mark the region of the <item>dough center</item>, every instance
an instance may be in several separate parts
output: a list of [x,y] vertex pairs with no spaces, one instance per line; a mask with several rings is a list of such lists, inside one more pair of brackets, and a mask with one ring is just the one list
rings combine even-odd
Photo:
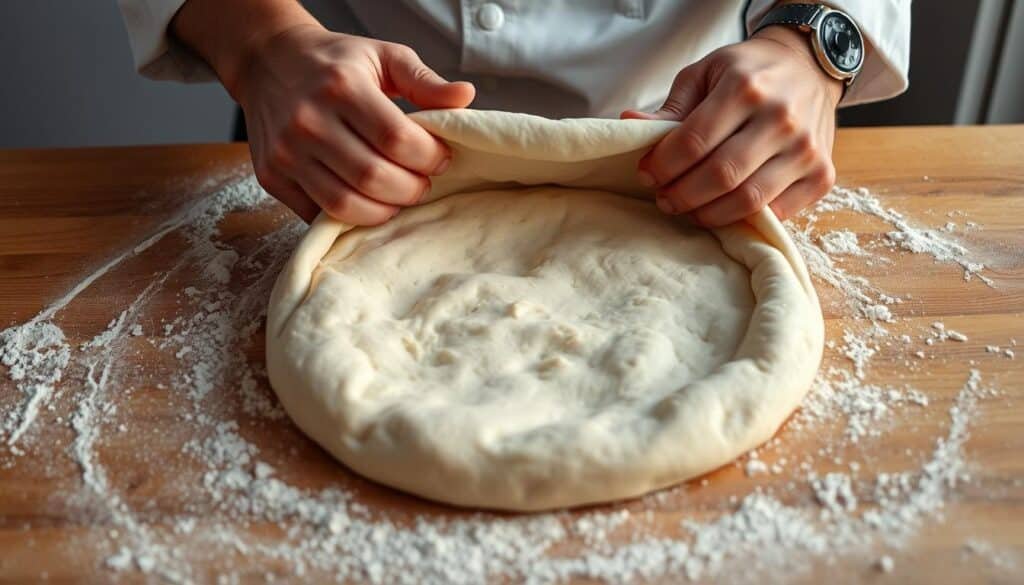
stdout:
[[487,432],[495,437],[520,434],[596,416],[634,413],[708,374],[731,359],[746,330],[754,304],[748,270],[727,256],[715,236],[658,213],[652,204],[615,194],[551,187],[519,192],[486,192],[458,195],[404,212],[386,226],[343,234],[323,260],[307,303],[320,358],[345,364],[344,394],[385,418],[412,416],[422,421],[433,412],[439,416],[492,421]]

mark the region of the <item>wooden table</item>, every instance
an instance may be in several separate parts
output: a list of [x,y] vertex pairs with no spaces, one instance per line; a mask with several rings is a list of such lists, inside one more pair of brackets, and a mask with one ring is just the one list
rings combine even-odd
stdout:
[[[893,329],[918,336],[936,319],[970,337],[965,343],[941,343],[927,349],[936,357],[920,368],[906,369],[905,356],[883,349],[870,364],[869,381],[917,387],[932,404],[919,418],[887,431],[884,439],[838,454],[892,471],[908,466],[908,450],[925,454],[949,426],[948,408],[972,366],[1002,394],[980,403],[966,448],[972,480],[959,487],[945,510],[945,521],[928,524],[906,549],[893,551],[894,572],[876,572],[864,559],[815,564],[807,580],[915,582],[1024,582],[1024,196],[1024,126],[1011,127],[846,129],[840,132],[836,153],[840,185],[868,187],[919,225],[942,226],[955,211],[955,222],[975,221],[981,228],[958,235],[986,263],[995,286],[963,281],[961,269],[918,254],[892,254],[893,264],[847,264],[883,291],[911,297],[893,309],[900,321]],[[0,314],[5,326],[29,320],[106,261],[137,244],[205,191],[201,181],[245,164],[248,151],[240,144],[100,149],[0,151]],[[77,436],[69,422],[86,387],[84,371],[68,371],[52,403],[26,435],[21,456],[0,445],[0,581],[15,583],[47,576],[50,580],[105,582],[116,576],[137,581],[138,572],[114,573],[102,562],[117,550],[117,538],[102,506],[81,495],[84,471],[73,456]],[[121,398],[109,388],[105,398],[118,403],[118,420],[130,421],[121,433],[106,428],[96,452],[114,491],[142,522],[155,522],[189,508],[195,515],[216,514],[205,502],[190,502],[180,486],[198,480],[194,470],[180,463],[182,446],[191,438],[179,422],[178,403],[159,387],[168,370],[168,356],[145,340],[160,338],[160,319],[174,317],[191,276],[185,269],[159,288],[147,303],[144,334],[125,351],[135,368],[121,373],[117,383],[132,389]],[[283,421],[255,426],[235,409],[244,430],[258,429],[253,439],[280,474],[305,487],[340,486],[356,490],[371,507],[436,515],[457,514],[354,478]],[[188,247],[184,239],[172,233],[149,248],[129,257],[80,293],[56,318],[73,348],[93,337]],[[728,496],[748,494],[755,484],[780,485],[786,476],[746,476],[738,465],[730,465],[673,493],[657,512],[665,524],[684,518],[707,518],[732,507]],[[280,207],[259,212],[233,213],[222,223],[220,238],[241,251],[258,248],[258,236],[283,221]],[[868,239],[887,227],[871,217],[847,214],[820,218],[818,229],[845,227]],[[854,322],[842,311],[841,293],[819,283],[831,340]],[[244,579],[258,580],[268,570],[277,578],[289,577],[289,567],[254,560],[239,571]],[[818,448],[821,437],[789,435],[780,435],[791,458]],[[1000,562],[963,552],[964,539],[980,538],[1002,554]],[[21,402],[13,381],[0,378],[0,406],[7,414]],[[195,559],[193,578],[210,579],[224,568],[217,561]],[[987,352],[986,345],[1006,346],[1014,336],[1022,345],[1016,360]],[[260,332],[245,347],[250,362],[262,361],[262,338]],[[220,387],[223,405],[237,404],[232,387]],[[273,535],[273,526],[257,525],[249,530]],[[645,502],[631,502],[631,511],[643,510]]]

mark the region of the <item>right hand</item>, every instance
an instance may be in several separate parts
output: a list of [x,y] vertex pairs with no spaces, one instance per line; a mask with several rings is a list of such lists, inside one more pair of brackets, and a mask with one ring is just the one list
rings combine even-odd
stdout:
[[401,96],[420,108],[465,108],[475,97],[474,87],[466,82],[448,82],[425,65],[412,49],[402,45],[327,31],[317,23],[295,26],[275,35],[254,50],[230,91],[244,110],[255,174],[263,187],[308,222],[321,210],[340,221],[358,226],[385,223],[403,207],[419,203],[430,189],[429,177],[445,172],[451,155],[446,146],[410,119],[390,98]]

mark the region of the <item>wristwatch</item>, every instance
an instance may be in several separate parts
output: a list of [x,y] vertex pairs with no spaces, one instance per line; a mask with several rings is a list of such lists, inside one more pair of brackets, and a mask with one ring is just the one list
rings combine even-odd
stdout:
[[783,25],[792,26],[809,33],[813,51],[820,65],[828,75],[849,85],[860,71],[863,64],[865,52],[863,37],[855,22],[845,13],[822,4],[793,3],[781,5],[770,10],[757,27],[754,32],[771,25]]

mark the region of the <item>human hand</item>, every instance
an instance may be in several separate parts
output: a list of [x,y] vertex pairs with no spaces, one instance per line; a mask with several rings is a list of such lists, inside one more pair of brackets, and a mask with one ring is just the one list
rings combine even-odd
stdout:
[[255,48],[228,89],[244,110],[255,174],[263,187],[309,222],[322,209],[337,220],[356,225],[377,225],[393,217],[401,207],[416,204],[430,190],[429,176],[444,173],[451,156],[446,146],[408,118],[389,98],[401,96],[421,108],[461,108],[470,104],[476,90],[467,82],[447,82],[425,65],[412,49],[401,45],[327,31],[319,23],[294,26],[274,35]]
[[669,133],[640,160],[638,172],[641,182],[656,189],[658,207],[667,214],[687,213],[698,224],[710,227],[723,226],[750,216],[768,205],[783,220],[821,198],[836,181],[831,156],[835,131],[835,110],[842,95],[843,83],[830,77],[818,66],[805,35],[781,26],[766,27],[746,41],[721,48],[682,70],[677,76],[665,104],[653,115],[631,110],[623,112],[621,118],[681,120],[681,125]]

